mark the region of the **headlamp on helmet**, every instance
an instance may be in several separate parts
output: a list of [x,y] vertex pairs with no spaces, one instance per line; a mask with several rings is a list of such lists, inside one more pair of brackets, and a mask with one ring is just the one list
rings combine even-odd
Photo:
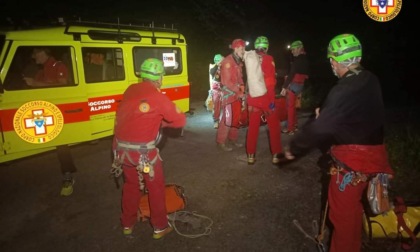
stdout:
[[293,42],[288,46],[288,49],[302,48],[303,46],[303,45],[302,41],[298,40]]

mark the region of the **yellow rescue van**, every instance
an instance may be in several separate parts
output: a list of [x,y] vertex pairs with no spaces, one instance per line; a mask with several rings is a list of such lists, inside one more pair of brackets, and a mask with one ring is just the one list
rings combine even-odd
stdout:
[[[144,60],[151,57],[160,59],[164,62],[165,74],[161,91],[167,95],[184,113],[189,111],[190,86],[188,79],[186,41],[183,35],[171,28],[158,28],[151,26],[142,26],[87,22],[75,22],[53,27],[0,32],[0,142],[0,163],[9,161],[55,149],[58,146],[67,145],[96,140],[113,134],[115,113],[123,93],[130,84],[139,82],[139,74],[140,66]],[[68,69],[67,85],[52,85],[40,87],[29,86],[24,78],[36,76],[40,66],[34,63],[33,54],[35,48],[47,48],[53,57]]]

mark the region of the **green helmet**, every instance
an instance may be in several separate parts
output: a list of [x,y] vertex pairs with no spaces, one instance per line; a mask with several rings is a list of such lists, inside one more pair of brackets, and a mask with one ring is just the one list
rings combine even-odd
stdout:
[[269,41],[268,41],[267,37],[263,36],[259,36],[255,41],[254,46],[255,49],[262,48],[266,50],[268,50],[269,45]]
[[303,45],[302,41],[298,40],[293,42],[292,42],[289,48],[292,49],[303,47]]
[[214,57],[214,63],[216,64],[220,63],[223,59],[224,57],[220,54],[216,54]]
[[331,58],[338,62],[341,62],[354,57],[362,57],[362,47],[359,40],[352,34],[342,34],[333,38],[330,42],[328,48],[327,58]]
[[149,58],[144,61],[141,66],[141,76],[142,78],[146,78],[154,81],[159,80],[160,77],[165,74],[165,71],[163,66],[163,62],[155,58]]

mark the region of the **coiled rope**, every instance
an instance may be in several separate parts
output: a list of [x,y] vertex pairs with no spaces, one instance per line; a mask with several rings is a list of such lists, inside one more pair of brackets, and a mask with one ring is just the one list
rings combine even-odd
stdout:
[[[178,211],[168,215],[168,218],[177,233],[182,236],[189,238],[197,238],[202,236],[209,235],[211,232],[211,227],[213,224],[213,220],[210,218],[206,216],[195,213],[197,212],[182,211]],[[192,229],[196,229],[200,228],[204,229],[204,231],[200,233],[192,234],[187,234],[182,232],[177,228],[176,223],[176,222],[180,222],[184,223],[189,224],[191,225]],[[208,222],[205,224],[203,223]]]

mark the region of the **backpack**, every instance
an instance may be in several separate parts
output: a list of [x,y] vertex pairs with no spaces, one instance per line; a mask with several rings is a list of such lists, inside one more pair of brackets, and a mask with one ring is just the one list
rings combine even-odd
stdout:
[[267,93],[267,91],[264,80],[264,76],[262,70],[261,63],[262,65],[262,60],[261,56],[257,54],[255,50],[249,50],[251,51],[246,51],[244,55],[244,59],[247,77],[247,84],[249,93],[251,97],[258,97],[262,96]]
[[[168,215],[169,214],[182,210],[186,207],[186,198],[184,194],[184,189],[182,186],[174,184],[167,184],[165,187],[166,203],[166,207]],[[139,205],[139,214],[138,219],[144,221],[148,218],[150,218],[150,208],[149,203],[148,192],[142,195]]]

